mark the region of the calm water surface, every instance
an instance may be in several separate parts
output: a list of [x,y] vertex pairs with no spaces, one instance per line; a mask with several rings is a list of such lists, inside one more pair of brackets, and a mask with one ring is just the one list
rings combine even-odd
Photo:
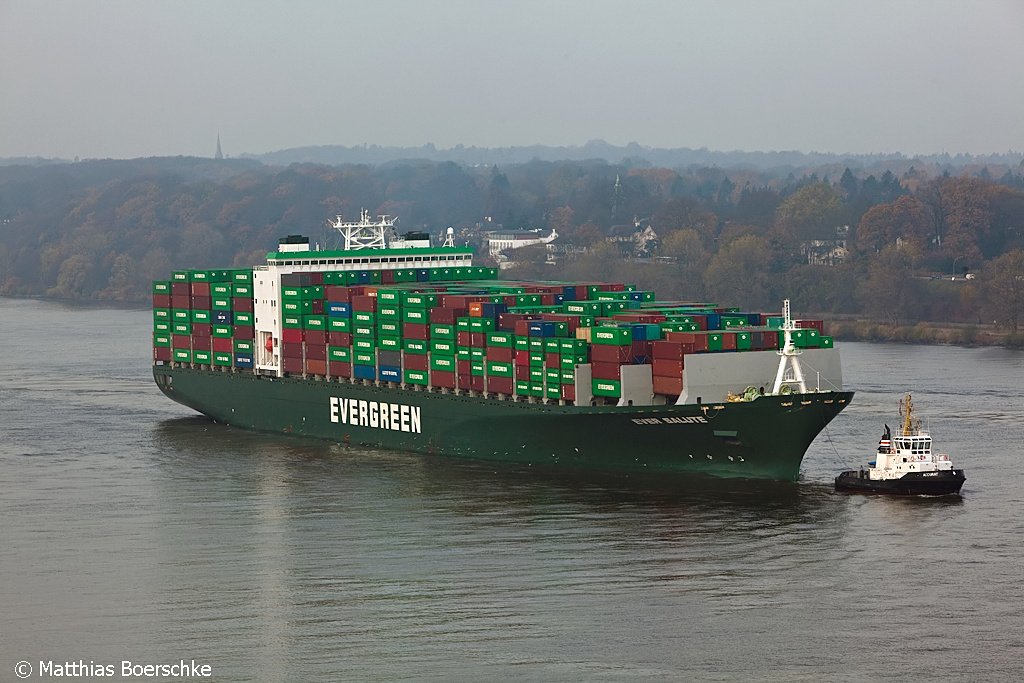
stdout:
[[[68,308],[54,303],[0,299],[3,353],[0,369],[0,680],[12,680],[16,662],[173,663],[192,659],[212,666],[214,681],[581,680],[1019,680],[1024,672],[1021,450],[1024,442],[1024,353],[994,349],[842,344],[846,382],[857,394],[853,404],[814,442],[798,484],[700,481],[689,484],[588,479],[394,453],[357,450],[302,439],[260,436],[216,425],[161,396],[149,376],[149,311]],[[908,388],[943,450],[968,472],[960,500],[898,499],[835,494],[830,485],[836,473],[870,458],[884,422],[896,425],[896,399]]]

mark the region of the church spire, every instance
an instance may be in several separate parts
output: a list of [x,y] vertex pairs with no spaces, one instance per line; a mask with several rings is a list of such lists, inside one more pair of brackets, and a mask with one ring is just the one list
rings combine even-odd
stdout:
[[213,157],[217,160],[221,160],[224,158],[222,153],[221,142],[219,132],[217,135],[217,143],[215,157]]

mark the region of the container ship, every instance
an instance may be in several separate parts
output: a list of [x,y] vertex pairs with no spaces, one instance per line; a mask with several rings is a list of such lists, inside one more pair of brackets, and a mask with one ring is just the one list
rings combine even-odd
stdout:
[[245,269],[173,271],[170,279],[153,282],[153,375],[164,395],[221,423],[251,430],[299,435],[341,443],[473,459],[606,472],[695,473],[724,477],[795,480],[810,443],[853,397],[843,389],[839,351],[818,320],[793,320],[787,300],[779,313],[748,312],[704,302],[659,301],[653,292],[616,282],[523,282],[497,279],[498,269],[474,266],[472,249],[454,245],[450,228],[443,246],[432,246],[426,233],[395,233],[394,219],[363,214],[358,222],[328,221],[340,233],[338,249],[311,248],[308,237],[284,237],[263,265]]

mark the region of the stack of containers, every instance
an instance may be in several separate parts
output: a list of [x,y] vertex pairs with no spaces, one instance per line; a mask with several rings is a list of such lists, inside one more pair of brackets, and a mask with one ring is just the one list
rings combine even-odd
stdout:
[[[574,401],[576,367],[591,363],[593,395],[620,398],[622,367],[628,364],[651,364],[656,393],[672,397],[681,393],[686,354],[775,349],[782,345],[781,316],[718,308],[715,304],[655,301],[654,294],[619,283],[501,283],[484,281],[497,272],[479,267],[286,274],[282,276],[280,358],[284,374],[345,378]],[[153,332],[154,361],[214,367],[253,368],[253,308],[252,271],[175,271],[171,280],[153,282],[154,327]],[[821,320],[804,320],[792,337],[799,348],[832,346],[832,339],[823,336]]]
[[354,290],[362,294],[362,288],[344,286],[346,273],[325,273],[324,282],[325,303],[328,377],[335,378],[351,378],[353,373],[352,352],[352,314],[351,297]]
[[251,270],[188,270],[174,272],[170,281],[153,281],[154,323],[154,360],[200,366],[253,368],[252,346],[254,337]]
[[378,379],[377,356],[377,329],[376,310],[377,299],[374,293],[367,293],[351,296],[352,312],[352,342],[353,378],[374,381]]

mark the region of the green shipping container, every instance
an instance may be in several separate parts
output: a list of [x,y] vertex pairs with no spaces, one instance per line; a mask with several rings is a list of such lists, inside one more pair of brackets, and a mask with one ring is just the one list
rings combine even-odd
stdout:
[[253,297],[253,289],[251,284],[245,283],[237,283],[232,285],[232,296],[242,298],[246,297],[251,298]]
[[514,374],[514,366],[510,363],[490,361],[486,362],[487,373],[489,376],[502,377],[512,377]]
[[166,348],[171,346],[171,338],[170,334],[164,333],[155,333],[153,336],[153,347],[162,347]]
[[152,294],[171,294],[171,281],[152,281]]
[[192,322],[199,323],[211,323],[211,313],[209,310],[193,309],[191,313]]
[[162,321],[154,321],[154,332],[161,333],[170,333],[172,327],[170,322]]
[[333,332],[351,332],[351,318],[331,317],[327,317],[328,327],[328,331]]
[[456,352],[456,347],[454,341],[443,340],[431,340],[430,345],[430,352],[434,354],[449,356],[454,356]]
[[301,316],[293,315],[284,315],[282,319],[282,327],[290,329],[303,329],[303,320]]
[[352,352],[351,348],[343,346],[328,346],[328,360],[333,361],[350,362],[352,357]]
[[430,335],[432,339],[438,339],[455,340],[455,329],[453,325],[437,324],[433,324],[430,328]]
[[409,384],[425,386],[429,384],[429,377],[427,372],[425,371],[407,369],[403,372],[405,383]]
[[233,335],[233,327],[229,325],[214,325],[212,329],[212,336],[218,338],[231,338]]
[[253,352],[254,348],[254,343],[252,340],[240,339],[235,339],[233,342],[233,346],[235,353],[240,353],[249,354]]
[[413,339],[403,339],[403,349],[405,353],[416,355],[427,355],[429,348],[429,343],[423,340]]
[[202,365],[211,365],[212,355],[211,351],[202,350],[195,350],[193,353],[193,362]]
[[456,370],[456,362],[454,356],[431,355],[430,360],[430,366],[431,370],[448,371],[452,372]]
[[396,336],[381,336],[378,340],[378,345],[381,349],[391,351],[401,351],[402,347],[402,342],[400,338]]
[[213,355],[213,365],[218,366],[231,366],[233,363],[233,355],[229,353],[215,352]]
[[632,344],[632,332],[630,328],[626,327],[596,327],[592,329],[591,337],[593,344],[622,346]]
[[592,379],[592,392],[595,396],[614,397],[621,397],[621,383],[619,380],[597,379]]
[[175,362],[191,363],[192,359],[192,354],[191,350],[185,349],[173,349],[173,353],[172,357]]
[[169,322],[172,318],[172,310],[168,308],[153,308],[153,315],[154,321],[162,321]]
[[254,322],[254,317],[253,313],[245,312],[235,312],[233,316],[233,322],[235,325],[252,326]]
[[172,328],[172,333],[176,335],[191,335],[192,331],[192,322],[177,322],[173,323]]

